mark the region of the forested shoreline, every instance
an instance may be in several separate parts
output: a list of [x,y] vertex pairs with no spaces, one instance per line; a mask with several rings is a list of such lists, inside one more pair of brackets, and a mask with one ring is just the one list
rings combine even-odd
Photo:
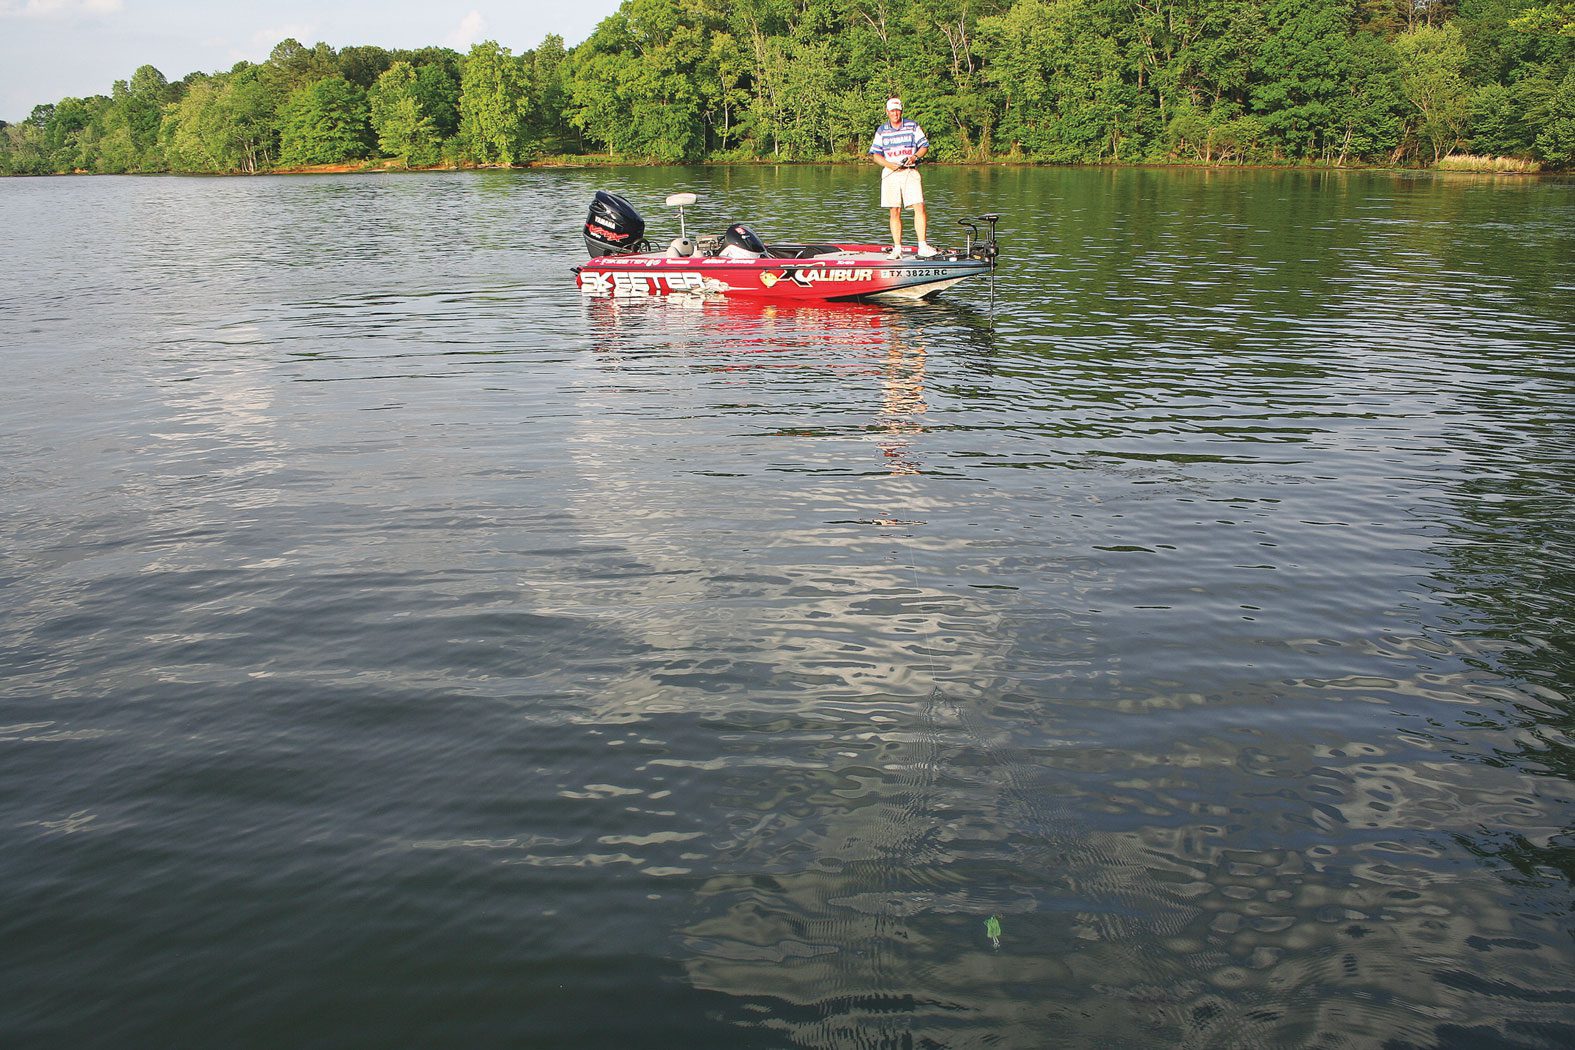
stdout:
[[389,159],[409,167],[504,165],[593,154],[640,161],[812,161],[861,156],[889,94],[904,97],[943,161],[1081,163],[1470,164],[1514,170],[1559,169],[1575,165],[1575,0],[916,0],[628,0],[572,50],[553,34],[522,54],[489,40],[462,53],[439,47],[405,50],[281,41],[266,61],[172,80],[145,64],[106,94],[39,105],[19,124],[0,123],[0,174],[181,172],[248,173]]

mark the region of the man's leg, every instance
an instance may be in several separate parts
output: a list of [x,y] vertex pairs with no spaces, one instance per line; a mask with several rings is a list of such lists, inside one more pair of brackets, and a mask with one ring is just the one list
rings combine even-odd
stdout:
[[921,246],[927,244],[927,216],[925,204],[921,202],[912,206],[914,224],[917,240]]
[[902,227],[901,206],[896,206],[889,209],[890,227],[892,238],[893,247],[900,247],[902,243]]

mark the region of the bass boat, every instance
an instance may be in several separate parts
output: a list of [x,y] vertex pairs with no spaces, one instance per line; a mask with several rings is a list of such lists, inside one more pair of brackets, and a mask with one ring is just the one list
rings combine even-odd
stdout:
[[689,238],[683,210],[698,200],[693,192],[669,195],[666,205],[677,208],[681,233],[662,251],[645,239],[645,221],[625,197],[598,190],[589,209],[583,235],[591,260],[573,269],[582,295],[638,297],[675,295],[743,297],[776,301],[922,300],[971,277],[993,274],[997,251],[995,231],[999,214],[987,214],[959,221],[966,231],[966,246],[920,258],[913,247],[894,257],[883,245],[834,242],[766,245],[746,224],[733,224],[722,234]]

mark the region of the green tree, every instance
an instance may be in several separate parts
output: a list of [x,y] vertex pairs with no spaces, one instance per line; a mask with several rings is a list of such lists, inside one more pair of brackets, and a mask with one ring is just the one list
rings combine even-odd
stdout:
[[1468,120],[1470,131],[1469,145],[1473,153],[1492,156],[1528,156],[1535,136],[1528,134],[1523,110],[1515,91],[1499,83],[1489,83],[1478,86],[1472,93],[1468,107]]
[[1020,0],[1006,14],[981,20],[981,48],[989,78],[1002,96],[1001,135],[1012,143],[1012,152],[1023,151],[1039,159],[1063,162],[1095,162],[1130,155],[1134,147],[1125,141],[1137,131],[1137,93],[1114,18],[1114,6],[1099,0]]
[[[1160,42],[1165,61],[1154,68],[1153,82],[1159,91],[1169,84],[1170,102],[1160,107],[1169,117],[1166,129],[1166,143],[1168,155],[1212,161],[1245,160],[1255,153],[1265,132],[1261,121],[1247,115],[1247,91],[1256,54],[1266,32],[1260,8],[1251,0],[1179,0],[1172,9],[1157,4],[1147,20],[1158,22],[1164,32],[1148,34]],[[1153,44],[1143,44],[1143,52],[1153,52]]]
[[283,97],[312,83],[338,74],[337,54],[325,43],[319,42],[309,49],[293,38],[285,38],[273,48],[268,59],[263,65],[263,78],[269,87]]
[[511,165],[521,158],[526,150],[525,121],[528,107],[524,79],[519,63],[509,50],[490,40],[474,45],[465,59],[461,81],[459,112],[459,136],[464,157],[476,163]]
[[44,147],[42,126],[29,120],[16,124],[8,124],[0,129],[0,175],[45,175],[53,170],[48,152]]
[[389,53],[391,60],[406,62],[416,70],[418,95],[424,112],[433,122],[436,133],[440,139],[448,139],[456,134],[458,127],[458,110],[460,95],[460,82],[463,58],[452,49],[441,47],[427,47],[413,50],[397,50]]
[[432,63],[416,66],[416,93],[421,102],[423,112],[433,121],[435,132],[440,139],[446,139],[456,135],[459,124],[460,83],[458,55],[451,69],[447,63]]
[[726,29],[717,29],[710,35],[710,55],[704,66],[715,80],[710,93],[715,102],[710,117],[711,134],[717,150],[724,153],[737,148],[741,143],[744,117],[751,97],[748,75],[751,68],[748,55],[743,51],[737,38]]
[[940,156],[985,158],[998,152],[1052,162],[1101,162],[1173,157],[1211,162],[1256,159],[1434,161],[1457,147],[1535,157],[1552,166],[1575,163],[1575,0],[625,0],[583,44],[569,50],[557,35],[517,57],[491,40],[462,55],[443,47],[402,50],[280,41],[263,64],[239,63],[224,75],[190,75],[174,85],[147,65],[103,95],[44,104],[21,124],[0,126],[0,171],[266,171],[276,163],[325,163],[361,156],[375,145],[419,165],[443,155],[511,165],[538,149],[603,148],[620,155],[674,161],[726,155],[805,159],[860,155],[885,96],[905,95]]
[[566,79],[568,53],[561,36],[549,33],[538,47],[521,56],[527,98],[534,100],[526,121],[528,135],[536,142],[549,143],[552,149],[562,151],[571,132],[566,117],[568,94]]
[[811,159],[832,152],[838,87],[834,67],[830,59],[830,45],[827,41],[803,42],[788,38],[772,41],[781,70],[778,97],[783,109],[779,136],[782,155],[788,159]]
[[158,147],[158,135],[165,102],[172,96],[164,75],[149,64],[136,69],[130,81],[115,81],[110,102],[100,116],[101,136],[96,147],[96,155],[90,158],[93,170],[107,172],[143,171],[156,170],[162,166],[162,157]]
[[1537,132],[1534,146],[1539,157],[1555,165],[1568,166],[1575,162],[1575,69],[1571,69],[1535,101],[1528,117]]
[[243,171],[254,172],[268,169],[279,154],[280,140],[278,113],[282,100],[267,82],[262,67],[248,66],[227,77],[221,111],[228,148],[238,160]]
[[367,156],[370,151],[369,115],[365,92],[339,76],[332,76],[298,89],[289,96],[280,112],[280,162],[287,165],[313,165],[338,163]]
[[247,65],[233,73],[190,81],[181,100],[166,107],[160,130],[160,141],[167,166],[176,170],[214,172],[231,171],[259,172],[268,169],[277,155],[278,140],[277,121],[272,92],[262,79],[260,67]]
[[425,112],[422,104],[417,73],[408,62],[397,61],[379,77],[369,93],[370,120],[378,139],[379,148],[385,155],[403,157],[407,166],[413,164],[423,166],[436,163],[440,155],[440,140],[432,120]]
[[1340,100],[1348,95],[1351,58],[1347,28],[1353,20],[1348,0],[1272,0],[1265,13],[1265,22],[1273,28],[1265,40],[1254,65],[1255,82],[1250,95],[1252,109],[1262,116],[1264,127],[1279,156],[1291,159],[1330,158],[1338,151],[1342,136],[1337,117]]
[[705,148],[705,90],[718,79],[704,66],[709,56],[710,13],[699,7],[683,10],[670,0],[626,0],[617,14],[603,21],[589,39],[576,50],[569,76],[569,117],[571,124],[616,154],[670,161],[697,158]]
[[1395,70],[1396,59],[1391,44],[1376,33],[1356,32],[1348,41],[1349,66],[1345,93],[1333,102],[1334,117],[1333,130],[1337,140],[1337,155],[1332,158],[1339,165],[1353,158],[1374,161],[1392,161],[1405,136],[1405,116],[1408,106]]
[[[744,144],[747,151],[761,157],[780,153],[779,121],[783,111],[780,99],[780,76],[782,72],[772,40],[789,32],[794,5],[788,0],[737,0],[730,8],[724,25],[716,28],[738,43],[737,63],[724,63],[716,48],[717,34],[712,34],[711,65],[717,72],[717,111],[726,125],[728,137]],[[854,54],[859,68],[870,71],[869,75],[881,77],[885,96],[898,89],[888,48],[879,47]],[[729,90],[748,100],[743,102],[729,102]],[[883,13],[880,31],[890,33]],[[858,18],[873,18],[859,9]],[[599,33],[610,24],[610,19],[597,29]],[[575,52],[576,58],[587,46],[583,44]],[[733,109],[741,110],[735,120]],[[879,5],[884,0],[868,0]]]
[[229,147],[229,115],[223,112],[228,85],[220,78],[204,78],[190,84],[183,99],[165,112],[161,125],[160,140],[167,164],[175,170],[210,172],[235,170],[241,166]]
[[1575,0],[1554,0],[1550,3],[1529,7],[1511,24],[1518,29],[1530,32],[1544,32],[1569,39],[1575,39]]
[[1514,28],[1513,23],[1518,23],[1530,0],[1462,0],[1459,16],[1452,21],[1460,30],[1466,50],[1465,74],[1472,83],[1478,85],[1492,83],[1509,84],[1525,68],[1547,58],[1541,33]]
[[50,107],[42,124],[42,145],[49,158],[49,171],[64,172],[92,169],[95,146],[102,132],[95,125],[103,111],[108,107],[110,100],[102,95],[85,99],[72,97],[64,98]]
[[356,86],[369,90],[376,81],[395,61],[392,55],[381,47],[363,45],[344,48],[339,51],[336,60],[337,74]]
[[[980,47],[980,18],[996,14],[1006,6],[1005,0],[908,0],[890,7],[901,29],[894,42],[889,43],[904,91],[914,95],[927,119],[924,125],[936,151],[959,157],[976,156],[988,150],[996,121],[996,111],[983,74],[984,59]],[[840,36],[833,31],[828,39],[837,42]]]
[[1440,27],[1422,26],[1396,37],[1393,47],[1402,91],[1414,110],[1414,132],[1421,145],[1430,151],[1434,163],[1460,145],[1466,131],[1472,92],[1463,75],[1466,53],[1459,28],[1451,23]]

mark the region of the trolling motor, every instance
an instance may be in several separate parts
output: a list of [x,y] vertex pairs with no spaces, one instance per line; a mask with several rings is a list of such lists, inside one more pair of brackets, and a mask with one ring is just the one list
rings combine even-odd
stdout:
[[[987,260],[990,265],[989,277],[991,317],[993,326],[995,291],[995,268],[998,251],[996,227],[1001,215],[997,213],[987,213],[959,221],[967,230],[966,244],[964,253],[967,257]],[[978,226],[980,222],[987,223],[989,227],[987,237],[981,241]]]
[[[999,213],[988,213],[958,221],[960,225],[966,228],[967,234],[964,252],[966,256],[989,261],[993,265],[998,253],[996,234],[996,226],[1000,218]],[[987,237],[980,239],[979,223],[988,223],[989,228]]]

